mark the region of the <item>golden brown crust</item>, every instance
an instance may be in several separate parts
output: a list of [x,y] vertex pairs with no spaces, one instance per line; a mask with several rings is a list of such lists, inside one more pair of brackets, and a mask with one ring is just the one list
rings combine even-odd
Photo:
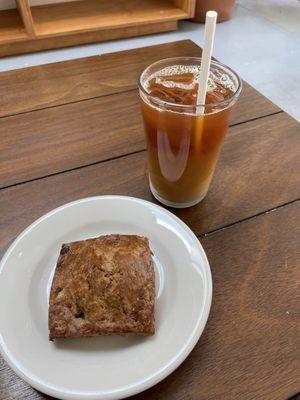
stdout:
[[107,235],[98,238],[64,244],[62,246],[52,284],[49,305],[49,339],[64,337],[81,337],[114,334],[154,334],[155,275],[148,238],[131,235]]

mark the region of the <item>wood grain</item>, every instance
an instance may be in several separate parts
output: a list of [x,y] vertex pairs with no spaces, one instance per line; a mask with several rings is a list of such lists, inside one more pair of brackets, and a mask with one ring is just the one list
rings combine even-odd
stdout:
[[87,0],[68,3],[63,3],[48,4],[32,7],[32,11],[36,32],[38,37],[50,36],[83,31],[87,32],[95,30],[99,30],[121,28],[135,25],[140,25],[149,23],[170,21],[187,18],[189,15],[180,7],[167,0],[117,0],[113,1],[105,0],[100,1],[96,0]]
[[[203,202],[197,206],[175,212],[197,235],[214,230],[264,211],[295,200],[300,197],[300,175],[294,172],[300,170],[298,125],[284,113],[232,127],[222,153],[209,194]],[[0,191],[0,210],[5,210],[0,216],[0,225],[6,229],[0,229],[0,255],[17,234],[38,217],[58,206],[76,199],[95,195],[112,194],[121,194],[143,198],[154,201],[150,193],[146,172],[146,151],[128,156],[23,184]]]
[[128,50],[114,53],[55,63],[0,73],[0,91],[8,94],[0,97],[0,116],[4,116],[51,106],[64,104],[129,90],[137,87],[138,77],[145,67],[163,57],[183,56],[200,54],[201,50],[192,41],[181,41],[162,45],[145,47],[140,49]]
[[[140,150],[145,149],[143,128],[137,91],[131,91],[66,105],[0,119],[0,135],[1,139],[0,162],[0,188],[6,186],[70,169]],[[233,114],[231,124],[236,124],[259,116],[262,108],[258,107],[267,100],[246,88],[237,104]],[[294,130],[296,124],[290,118],[289,125]],[[255,107],[246,107],[250,103],[254,103]]]
[[[163,382],[131,400],[233,400],[284,400],[299,392],[299,334],[299,243],[300,203],[296,201],[300,196],[299,124],[252,89],[247,84],[234,113],[231,127],[207,198],[200,205],[175,212],[198,235],[206,235],[201,239],[212,267],[214,286],[213,306],[207,328],[195,349],[181,367]],[[64,203],[88,196],[106,194],[121,194],[139,197],[154,201],[149,190],[146,171],[146,159],[136,85],[138,75],[146,65],[160,58],[178,55],[199,55],[200,49],[190,41],[175,43],[108,55],[32,68],[0,74],[0,91],[6,95],[0,98],[0,123],[0,185],[16,185],[0,191],[0,257],[11,242],[26,226],[46,212]],[[51,398],[32,389],[15,375],[0,357],[0,400],[38,400]],[[36,179],[26,183],[19,183],[29,179]],[[264,212],[281,206],[273,212]]]
[[[97,56],[11,71],[0,73],[0,91],[7,94],[0,97],[0,116],[10,115],[23,112],[77,101],[126,91],[137,87],[138,78],[141,72],[150,64],[162,58],[178,56],[201,56],[201,50],[196,44],[189,40],[165,44]],[[245,83],[236,114],[237,118],[243,105],[243,115],[239,122],[252,118],[269,114],[280,111],[280,109]]]
[[[11,9],[7,10],[0,10],[0,49],[7,43],[11,41],[12,39],[16,41],[16,43],[21,40],[28,38],[26,31],[21,18],[17,10],[15,9]],[[0,55],[1,57],[1,52]]]
[[17,7],[21,16],[22,20],[27,32],[28,36],[32,38],[35,37],[35,29],[32,16],[30,7],[29,0],[16,0]]
[[137,93],[129,92],[83,102],[21,115],[0,120],[1,149],[0,154],[0,187],[76,167],[118,156],[145,148],[142,125]]
[[[300,303],[299,270],[299,242],[300,204],[294,204],[273,212],[233,226],[201,239],[211,265],[214,283],[213,303],[207,326],[198,343],[188,358],[173,374],[151,389],[131,398],[133,400],[197,400],[201,399],[210,400],[220,399],[225,400],[239,399],[248,400],[284,400],[296,393],[299,389],[299,362],[300,356],[299,329]],[[2,400],[24,399],[37,400],[50,398],[34,390],[16,376],[0,358],[0,395]]]
[[175,6],[184,10],[187,15],[187,17],[191,18],[195,15],[196,0],[172,0],[172,2]]
[[50,48],[55,48],[99,41],[142,35],[157,32],[163,32],[176,29],[178,20],[188,18],[194,14],[195,0],[109,0],[92,0],[65,2],[56,2],[52,4],[44,4],[30,7],[30,0],[16,0],[19,11],[26,29],[20,29],[21,20],[16,10],[8,10],[0,11],[0,56],[2,56]]
[[178,25],[177,21],[164,21],[166,22],[150,23],[144,25],[130,26],[122,28],[117,28],[105,30],[85,32],[63,35],[58,37],[36,38],[33,40],[26,40],[10,42],[5,44],[1,44],[0,49],[0,57],[17,54],[33,52],[50,49],[67,47],[76,45],[107,41],[116,39],[133,37],[145,35],[162,32],[167,32],[176,30]]
[[237,225],[208,237],[201,239],[211,265],[214,284],[213,304],[207,326],[202,337],[189,357],[178,370],[161,383],[144,393],[132,398],[132,400],[174,400],[197,400],[201,399],[210,400],[220,399],[225,400],[241,399],[246,400],[284,400],[299,391],[299,370],[300,348],[299,332],[300,326],[300,297],[299,244],[300,204],[296,204]]

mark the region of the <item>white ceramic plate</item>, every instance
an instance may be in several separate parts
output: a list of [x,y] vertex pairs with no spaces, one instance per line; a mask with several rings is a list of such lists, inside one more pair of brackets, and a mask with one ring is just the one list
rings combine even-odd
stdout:
[[[182,221],[161,207],[139,199],[120,196],[104,196],[84,199],[64,205],[46,214],[31,225],[18,237],[5,254],[0,265],[0,350],[6,361],[17,374],[35,388],[45,393],[61,399],[119,399],[135,394],[152,386],[164,378],[183,362],[199,339],[207,320],[211,304],[212,286],[210,269],[204,250],[193,233]],[[152,337],[103,337],[49,341],[47,321],[49,291],[59,250],[62,242],[74,241],[110,233],[138,234],[149,237],[151,247],[155,255],[157,286],[156,317],[156,334]]]

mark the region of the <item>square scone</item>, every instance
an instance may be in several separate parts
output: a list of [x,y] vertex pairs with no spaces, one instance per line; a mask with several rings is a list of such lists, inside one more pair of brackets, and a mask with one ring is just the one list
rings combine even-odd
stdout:
[[114,334],[128,335],[132,334],[151,335],[155,333],[155,318],[154,314],[155,300],[155,273],[149,243],[147,238],[134,235],[120,235],[114,234],[86,240],[63,244],[58,259],[50,293],[48,322],[49,326],[49,339],[79,337],[85,337]]

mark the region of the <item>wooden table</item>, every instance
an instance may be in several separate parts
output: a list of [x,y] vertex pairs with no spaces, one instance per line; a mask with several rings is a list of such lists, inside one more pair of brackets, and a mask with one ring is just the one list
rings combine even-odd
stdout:
[[[223,152],[208,196],[200,205],[175,212],[199,237],[207,253],[211,266],[214,284],[213,303],[207,326],[197,345],[185,362],[171,375],[161,383],[134,398],[146,400],[267,400],[286,399],[300,391],[299,301],[300,297],[299,244],[300,198],[300,145],[299,124],[276,106],[245,83],[243,91],[235,110]],[[147,65],[160,58],[175,56],[199,56],[201,51],[191,40],[8,72],[0,74],[0,228],[0,251],[1,255],[19,232],[39,216],[64,203],[87,196],[107,194],[121,194],[139,197],[155,202],[149,190],[146,174],[145,145],[138,101],[137,84],[138,75]],[[0,359],[0,400],[44,399],[48,397],[32,389],[12,372],[4,362]]]

